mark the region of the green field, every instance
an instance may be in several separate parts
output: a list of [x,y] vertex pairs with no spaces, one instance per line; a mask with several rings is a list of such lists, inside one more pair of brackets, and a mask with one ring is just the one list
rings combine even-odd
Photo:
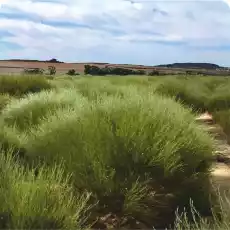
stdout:
[[[78,76],[57,76],[51,79],[40,76],[0,76],[0,168],[1,172],[0,183],[0,228],[15,229],[74,229],[101,228],[101,224],[109,228],[137,228],[212,229],[230,229],[230,211],[221,210],[223,199],[213,192],[209,179],[211,163],[210,159],[213,154],[213,139],[195,123],[195,116],[208,110],[223,128],[230,140],[230,77],[174,76],[149,77],[141,76],[118,76],[100,77]],[[111,214],[108,219],[104,218],[107,214]]]

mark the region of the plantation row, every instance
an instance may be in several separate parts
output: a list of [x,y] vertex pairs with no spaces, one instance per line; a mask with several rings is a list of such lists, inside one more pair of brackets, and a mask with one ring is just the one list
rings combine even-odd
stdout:
[[[209,180],[210,159],[212,155],[212,138],[198,127],[194,120],[198,109],[212,111],[215,117],[224,127],[226,132],[230,131],[229,106],[228,98],[230,94],[227,90],[230,82],[227,78],[198,78],[194,79],[185,77],[171,78],[131,77],[102,78],[84,77],[77,78],[61,77],[51,80],[41,77],[21,76],[23,77],[3,76],[0,80],[0,137],[1,153],[0,168],[2,172],[0,195],[1,202],[0,209],[0,228],[41,228],[45,229],[99,227],[99,218],[112,213],[116,220],[111,226],[115,227],[136,228],[138,222],[147,228],[159,228],[174,227],[178,229],[185,223],[178,216],[186,210],[189,221],[191,216],[191,198],[196,209],[203,217],[212,215],[211,209],[213,200],[208,199],[213,192]],[[111,227],[105,219],[103,224],[107,228]],[[223,223],[217,221],[216,227]]]

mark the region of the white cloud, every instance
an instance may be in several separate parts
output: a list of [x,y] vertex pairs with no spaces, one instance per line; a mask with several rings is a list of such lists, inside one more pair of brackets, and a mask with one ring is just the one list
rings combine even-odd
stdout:
[[230,1],[228,0],[223,0],[229,7],[230,9]]
[[[0,13],[9,14],[8,18],[0,17],[0,30],[8,30],[14,37],[0,37],[0,41],[15,43],[23,47],[21,54],[27,57],[49,55],[59,57],[66,60],[90,58],[106,61],[114,60],[116,62],[123,60],[126,62],[137,62],[153,64],[159,61],[164,62],[172,62],[177,60],[200,59],[214,60],[223,62],[227,55],[229,64],[230,66],[230,54],[223,50],[214,53],[217,57],[211,57],[212,51],[207,51],[190,48],[193,47],[215,46],[214,47],[230,45],[230,9],[227,4],[228,0],[218,1],[190,1],[186,0],[179,2],[171,0],[150,1],[100,0],[68,0],[43,2],[28,0],[5,0],[3,5],[0,9]],[[75,23],[87,26],[72,27],[58,26],[57,22]],[[182,42],[188,44],[183,46],[169,46],[167,43]],[[24,19],[16,18],[11,17],[16,14],[24,15]],[[16,56],[20,54],[12,51],[8,54]],[[102,57],[110,59],[111,60],[101,60]],[[98,53],[102,54],[100,57],[96,56]]]

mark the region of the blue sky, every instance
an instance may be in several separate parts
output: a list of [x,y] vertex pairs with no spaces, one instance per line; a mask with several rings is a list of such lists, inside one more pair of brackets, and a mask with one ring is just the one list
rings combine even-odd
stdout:
[[87,61],[154,65],[158,64],[178,62],[211,62],[230,67],[230,5],[227,0],[212,1],[202,0],[183,0],[179,1],[167,0],[136,0],[131,1],[125,0],[0,0],[0,59],[18,58],[35,59],[45,59],[56,58],[63,61],[72,62],[83,62]]

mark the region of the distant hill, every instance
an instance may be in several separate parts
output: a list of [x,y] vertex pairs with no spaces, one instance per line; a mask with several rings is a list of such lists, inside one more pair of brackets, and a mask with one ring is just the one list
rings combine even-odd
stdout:
[[218,65],[209,63],[172,63],[174,64],[158,65],[155,67],[162,67],[173,68],[177,68],[194,69],[203,69],[214,70],[218,68],[223,68]]
[[44,60],[46,61],[38,60],[34,60],[28,59],[30,60],[26,59],[9,59],[7,60],[2,60],[5,61],[20,62],[41,62],[56,63],[65,63],[60,61],[59,61],[56,59]]

